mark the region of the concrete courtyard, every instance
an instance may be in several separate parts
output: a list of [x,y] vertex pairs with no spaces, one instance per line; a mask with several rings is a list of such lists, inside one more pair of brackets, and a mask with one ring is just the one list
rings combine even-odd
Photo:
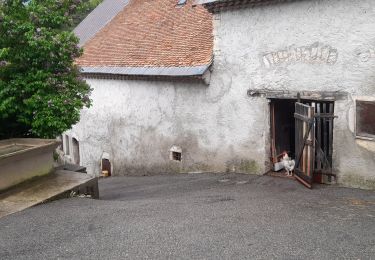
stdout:
[[40,205],[0,219],[0,259],[277,259],[375,259],[375,192],[319,185],[310,191],[295,181],[275,177],[232,174],[187,174],[140,177],[115,177],[100,180],[101,199],[73,198]]

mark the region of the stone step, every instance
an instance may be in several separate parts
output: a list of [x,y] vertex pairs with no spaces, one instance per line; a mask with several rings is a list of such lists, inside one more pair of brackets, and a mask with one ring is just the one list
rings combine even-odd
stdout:
[[89,176],[85,173],[62,170],[56,170],[56,171],[46,176],[35,179],[25,183],[21,184],[14,188],[0,194],[0,218],[5,216],[42,203],[58,199],[71,197],[72,196],[81,196],[85,195],[92,198],[97,199],[99,198],[98,182],[98,178]]

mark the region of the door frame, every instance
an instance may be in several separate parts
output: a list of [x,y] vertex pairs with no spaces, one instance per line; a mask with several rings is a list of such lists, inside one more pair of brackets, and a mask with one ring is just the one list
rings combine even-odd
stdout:
[[[274,124],[275,120],[274,101],[277,100],[289,100],[296,103],[300,100],[303,103],[311,103],[316,105],[314,118],[316,122],[320,121],[321,125],[320,126],[322,131],[322,122],[327,121],[327,126],[330,132],[329,137],[331,142],[329,146],[328,153],[328,158],[327,158],[320,154],[320,163],[321,167],[314,169],[313,175],[318,174],[323,177],[317,182],[326,183],[331,181],[331,178],[336,178],[336,174],[333,171],[333,154],[334,124],[333,119],[337,118],[337,116],[334,116],[334,110],[336,99],[303,99],[291,97],[286,97],[270,96],[266,98],[268,101],[269,129],[267,147],[266,152],[266,156],[271,164],[270,171],[273,171],[273,165],[277,157],[277,154],[275,154],[275,136],[274,138],[275,133]],[[314,153],[315,157],[313,162],[316,166],[317,153],[321,153],[318,148],[324,144],[318,144],[315,142],[316,147],[317,147]],[[321,108],[326,104],[327,110]],[[315,130],[318,126],[314,125]]]

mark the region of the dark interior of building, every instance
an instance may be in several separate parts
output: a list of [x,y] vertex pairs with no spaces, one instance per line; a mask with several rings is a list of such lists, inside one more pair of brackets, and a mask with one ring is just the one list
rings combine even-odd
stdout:
[[295,121],[294,117],[295,105],[296,100],[284,99],[276,99],[272,100],[273,108],[273,129],[274,134],[276,155],[280,155],[283,151],[287,151],[290,157],[295,158]]

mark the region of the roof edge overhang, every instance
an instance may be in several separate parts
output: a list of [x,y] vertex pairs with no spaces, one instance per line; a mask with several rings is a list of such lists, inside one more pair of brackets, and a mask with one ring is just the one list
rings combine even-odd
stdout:
[[238,9],[247,7],[251,7],[267,5],[275,4],[285,2],[289,2],[298,1],[296,0],[195,0],[194,5],[202,5],[211,12],[213,13],[217,13],[224,10],[231,9]]
[[196,66],[186,67],[113,67],[107,66],[99,67],[101,66],[96,67],[92,66],[80,66],[81,73],[86,74],[98,74],[117,75],[140,76],[166,76],[173,77],[202,76],[209,68],[211,64]]
[[96,35],[100,31],[109,23],[111,22],[113,18],[117,16],[128,4],[130,0],[104,0],[93,10],[75,27],[73,31],[75,35],[79,38],[79,46],[82,47]]

